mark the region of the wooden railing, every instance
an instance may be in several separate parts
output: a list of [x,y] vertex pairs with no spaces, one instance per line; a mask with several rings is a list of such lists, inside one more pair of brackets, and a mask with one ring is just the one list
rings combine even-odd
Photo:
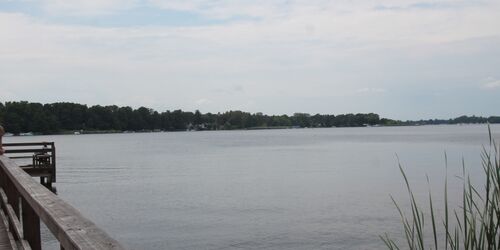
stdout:
[[40,220],[45,224],[59,242],[62,249],[124,249],[121,245],[100,229],[92,222],[81,215],[80,212],[67,203],[43,186],[35,181],[31,176],[24,171],[11,159],[5,156],[0,155],[0,198],[1,208],[0,213],[8,222],[9,232],[14,240],[19,249],[31,249],[36,250],[41,249]]
[[30,164],[21,166],[30,176],[40,177],[41,184],[49,188],[52,188],[52,183],[56,181],[56,151],[54,142],[29,142],[25,143],[4,143],[3,146],[6,154],[12,159],[31,159]]

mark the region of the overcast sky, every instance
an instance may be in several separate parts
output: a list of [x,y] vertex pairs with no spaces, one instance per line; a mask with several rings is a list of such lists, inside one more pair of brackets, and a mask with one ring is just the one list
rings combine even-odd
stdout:
[[160,111],[176,109],[216,112],[236,109],[271,114],[291,114],[295,112],[322,113],[374,112],[395,119],[448,118],[460,115],[500,115],[500,0],[435,1],[401,0],[295,0],[80,0],[0,0],[0,101],[75,102],[93,105],[147,106]]

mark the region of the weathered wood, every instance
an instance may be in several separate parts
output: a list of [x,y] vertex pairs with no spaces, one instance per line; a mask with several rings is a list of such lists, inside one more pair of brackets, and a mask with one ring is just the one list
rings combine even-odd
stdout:
[[19,221],[19,219],[15,213],[11,205],[9,204],[7,204],[6,209],[7,207],[6,214],[8,219],[10,231],[14,234],[13,235],[16,240],[20,240],[23,239],[23,231]]
[[26,239],[33,250],[41,250],[41,245],[40,224],[40,220],[38,216],[29,205],[23,197],[21,204],[22,206],[22,219],[24,239]]
[[13,146],[39,146],[52,145],[55,143],[53,142],[26,142],[22,143],[3,143],[3,146],[8,146],[6,147]]
[[[0,222],[0,249],[13,249],[13,243],[14,243],[9,235],[9,233],[3,219]],[[4,216],[3,212],[4,211],[0,212],[0,216]]]
[[[47,188],[52,189],[52,183],[56,181],[56,161],[55,142],[30,142],[26,143],[7,143],[2,145],[6,147],[4,152],[9,155],[11,159],[23,159],[32,158],[32,164],[25,167],[32,166],[38,168],[50,169],[50,172],[41,172],[37,170],[30,172],[28,167],[26,171],[33,176],[40,177],[40,182],[44,184]],[[33,146],[38,146],[36,148]]]
[[8,200],[6,195],[3,189],[4,188],[0,188],[0,207],[4,210],[6,210],[6,205],[8,204]]
[[96,226],[95,224],[81,215],[80,212],[58,197],[50,191],[38,183],[34,181],[32,177],[26,173],[12,160],[5,156],[0,156],[0,175],[5,175],[8,179],[12,180],[12,184],[20,195],[44,223],[59,241],[62,247],[67,250],[76,249],[124,249],[121,245]]
[[8,199],[8,202],[12,207],[14,211],[18,218],[20,217],[19,202],[19,196],[17,191],[11,180],[8,178],[7,177],[4,181],[5,185],[5,192]]
[[15,159],[31,159],[34,157],[31,155],[27,156],[11,156],[8,158]]
[[56,152],[55,145],[53,142],[51,145],[52,149],[52,153],[51,151],[52,157],[52,169],[53,169],[52,173],[52,177],[49,183],[56,182]]
[[51,152],[51,150],[47,148],[48,149],[40,148],[27,148],[25,149],[5,149],[5,153],[7,154],[12,153],[46,153]]
[[1,210],[0,210],[3,223],[1,223],[10,227],[8,236],[11,242],[12,249],[17,249],[17,245],[15,242],[16,238],[19,243],[19,248],[27,250],[32,249],[27,241],[23,239],[23,231],[17,217],[13,211],[11,206],[8,202],[7,196],[2,188],[0,188],[0,196]]
[[36,177],[41,177],[39,176],[46,177],[51,177],[52,175],[52,169],[48,168],[42,168],[30,166],[23,166],[22,169],[31,176]]
[[14,238],[11,233],[7,229],[9,225],[8,218],[6,215],[4,211],[7,211],[7,197],[3,189],[1,187],[0,190],[0,249],[17,249],[17,246]]

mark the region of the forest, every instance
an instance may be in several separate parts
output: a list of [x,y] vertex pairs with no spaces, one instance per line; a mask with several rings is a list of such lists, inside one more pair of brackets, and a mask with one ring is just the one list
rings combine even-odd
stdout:
[[136,109],[129,107],[119,107],[114,105],[106,106],[95,105],[90,107],[83,104],[64,102],[45,104],[24,101],[0,103],[0,123],[5,127],[6,131],[15,135],[22,133],[47,134],[70,133],[76,131],[84,133],[107,132],[137,132],[160,131],[255,129],[284,128],[330,127],[390,126],[403,125],[447,124],[464,123],[500,123],[500,116],[487,118],[462,116],[454,119],[444,120],[399,121],[380,117],[375,113],[341,114],[336,115],[328,114],[318,114],[296,113],[292,115],[268,115],[260,113],[252,113],[240,111],[229,111],[221,113],[201,113],[198,109],[194,112],[179,110],[168,110],[160,112],[144,107],[140,107]]
[[95,105],[90,107],[82,104],[65,102],[46,104],[22,101],[0,103],[0,122],[9,133],[16,134],[30,132],[37,134],[47,134],[62,133],[70,131],[85,131],[89,132],[96,131],[116,132],[131,131],[174,131],[197,130],[219,130],[300,127],[349,127],[373,125],[391,122],[386,119],[380,119],[378,115],[373,113],[365,114],[326,115],[311,115],[304,113],[296,113],[292,116],[284,115],[267,115],[260,113],[251,113],[240,111],[229,111],[222,113],[208,113],[202,114],[198,109],[194,112],[178,110],[160,112],[144,107],[134,109],[130,107],[106,106]]

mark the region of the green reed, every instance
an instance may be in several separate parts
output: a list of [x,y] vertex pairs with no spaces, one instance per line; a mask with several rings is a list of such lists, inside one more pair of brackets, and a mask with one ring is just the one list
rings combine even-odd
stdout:
[[[402,222],[407,248],[413,250],[434,249],[457,250],[462,249],[466,250],[473,249],[500,249],[500,153],[499,148],[493,139],[489,126],[489,148],[483,146],[481,155],[482,165],[484,173],[484,188],[479,191],[473,185],[462,159],[462,175],[460,179],[463,183],[462,198],[461,204],[458,208],[451,210],[448,201],[448,179],[446,175],[444,183],[444,214],[441,225],[438,221],[431,190],[428,195],[428,211],[419,205],[416,200],[403,167],[399,163],[399,168],[403,177],[410,200],[410,212],[404,212],[401,207],[391,195],[391,198],[398,212]],[[399,244],[386,234],[380,237],[388,249],[401,249]],[[431,219],[430,230],[426,226],[426,219]],[[447,158],[445,153],[445,164],[447,169]],[[432,233],[428,233],[431,229]]]

